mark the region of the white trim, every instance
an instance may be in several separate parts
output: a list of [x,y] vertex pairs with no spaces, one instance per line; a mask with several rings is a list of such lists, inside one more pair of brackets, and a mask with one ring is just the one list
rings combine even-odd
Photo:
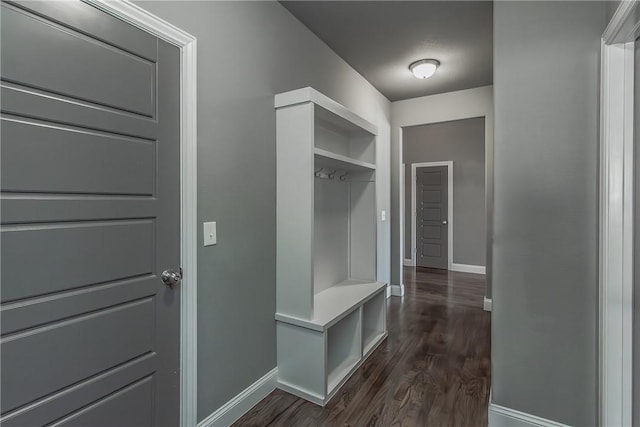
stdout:
[[294,386],[282,381],[277,381],[277,388],[295,396],[299,397],[306,400],[319,406],[324,406],[325,402],[323,398],[314,393],[302,389],[296,386]]
[[483,310],[491,312],[492,310],[492,299],[488,298],[485,295],[483,302]]
[[378,134],[377,126],[337,102],[311,87],[305,87],[300,89],[292,90],[287,92],[276,94],[274,100],[274,106],[276,109],[298,104],[310,102],[315,104],[332,113],[361,128],[374,135]]
[[[401,195],[400,195],[402,202],[400,208],[401,208],[402,230],[403,237],[406,233],[404,222],[404,220],[406,217],[406,199],[405,195],[406,189],[406,164],[402,162],[402,167],[400,180],[401,190],[400,189]],[[415,266],[415,255],[412,249],[409,254],[404,253],[404,259],[403,266]],[[411,264],[406,264],[408,260]],[[411,255],[408,258],[407,255]],[[404,245],[404,238],[403,243]]]
[[478,274],[485,275],[486,273],[486,266],[452,263],[450,271]]
[[269,394],[277,388],[278,382],[278,368],[276,367],[240,393],[206,418],[196,425],[199,427],[224,427],[229,426],[239,419]]
[[84,0],[89,4],[136,27],[180,48],[181,68],[180,92],[181,114],[180,120],[181,136],[180,141],[181,153],[181,260],[184,276],[181,284],[180,369],[181,374],[180,387],[180,426],[185,427],[195,426],[197,422],[197,198],[197,45],[196,38],[138,6],[126,0]]
[[[127,0],[82,0],[85,2],[140,29],[157,37],[182,49],[196,41],[195,37]],[[183,66],[185,62],[183,59]]]
[[633,142],[634,110],[634,43],[639,23],[637,19],[640,2],[634,0],[621,3],[604,33],[601,48],[601,120],[599,210],[600,208],[599,242],[599,413],[601,425],[632,425],[632,385],[633,309],[633,221],[634,187],[633,183],[634,165]]
[[398,285],[391,285],[391,295],[393,296],[397,296],[401,297],[404,296],[405,292],[404,285],[402,284]]
[[439,161],[437,162],[431,162],[415,163],[411,164],[411,180],[412,184],[411,199],[411,246],[413,253],[413,259],[415,259],[415,265],[417,265],[417,257],[416,250],[417,246],[416,237],[416,168],[428,167],[447,166],[448,184],[448,257],[448,264],[447,269],[452,271],[453,259],[453,234],[454,230],[453,217],[453,161]]
[[568,425],[546,419],[492,403],[490,402],[488,412],[488,426],[491,427],[569,427]]

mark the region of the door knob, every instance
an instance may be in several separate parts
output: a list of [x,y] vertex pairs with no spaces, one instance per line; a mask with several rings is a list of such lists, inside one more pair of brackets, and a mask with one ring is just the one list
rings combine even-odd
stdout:
[[166,270],[162,272],[161,278],[164,284],[172,288],[180,283],[182,279],[182,270],[180,267],[180,271],[170,270]]
[[447,222],[449,221],[446,220],[442,221],[443,226],[444,225],[447,225],[449,223]]

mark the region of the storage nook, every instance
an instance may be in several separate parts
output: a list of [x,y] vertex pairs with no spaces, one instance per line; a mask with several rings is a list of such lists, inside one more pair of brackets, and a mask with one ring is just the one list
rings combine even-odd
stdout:
[[305,88],[276,95],[275,100],[277,123],[277,244],[277,353],[280,388],[320,405],[325,405],[351,375],[386,336],[386,283],[376,282],[376,126],[312,88]]

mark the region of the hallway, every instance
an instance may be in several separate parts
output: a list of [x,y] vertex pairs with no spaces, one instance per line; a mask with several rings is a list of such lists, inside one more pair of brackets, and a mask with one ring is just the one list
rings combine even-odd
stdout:
[[405,298],[392,297],[388,302],[388,320],[389,336],[324,409],[280,390],[275,390],[248,413],[235,423],[234,427],[247,426],[261,427],[268,426],[296,427],[304,426],[485,426],[490,386],[490,314],[482,310],[485,282],[484,276],[440,270],[424,270],[416,272],[405,267]]

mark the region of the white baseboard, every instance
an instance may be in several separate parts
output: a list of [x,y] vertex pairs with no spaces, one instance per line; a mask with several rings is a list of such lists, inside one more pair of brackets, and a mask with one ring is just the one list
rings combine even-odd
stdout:
[[315,404],[319,406],[324,406],[324,399],[320,396],[309,392],[293,385],[291,385],[285,382],[279,381],[277,385],[277,388],[295,396],[299,397]]
[[452,263],[451,267],[451,271],[470,273],[486,275],[486,267],[478,265],[470,265],[464,264]]
[[269,372],[210,415],[198,423],[197,427],[228,427],[240,418],[276,388],[278,383],[278,368],[276,367]]
[[569,427],[567,425],[522,412],[491,403],[490,402],[488,410],[488,427]]
[[486,311],[492,312],[492,299],[488,298],[486,296],[484,297],[483,308]]
[[404,296],[404,285],[402,284],[398,285],[391,285],[391,295],[394,296]]
[[411,267],[415,267],[415,264],[413,259],[409,259],[405,258],[403,264],[404,266]]

